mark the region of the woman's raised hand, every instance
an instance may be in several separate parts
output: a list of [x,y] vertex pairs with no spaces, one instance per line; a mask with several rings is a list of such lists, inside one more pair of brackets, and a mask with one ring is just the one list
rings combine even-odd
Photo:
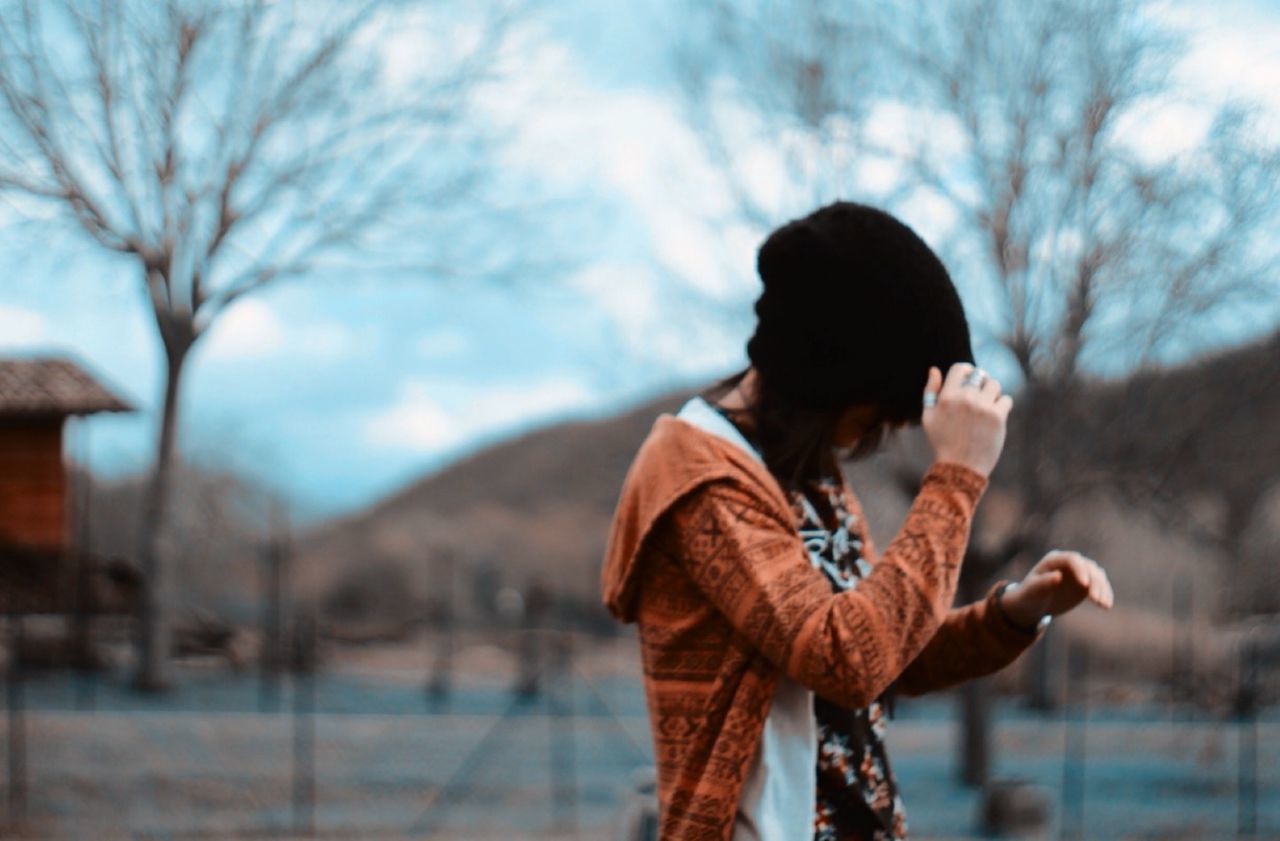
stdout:
[[1005,441],[1007,417],[1012,407],[1012,398],[1002,394],[999,382],[967,363],[955,363],[944,378],[937,367],[930,368],[926,385],[922,423],[937,462],[952,462],[968,467],[984,476],[989,476],[998,460]]
[[1110,609],[1114,602],[1114,592],[1104,569],[1095,561],[1075,551],[1053,550],[1044,556],[1024,577],[1018,587],[1007,591],[1001,596],[1003,608],[1016,623],[1031,626],[1042,614],[1059,615],[1072,609],[1087,599],[1105,609]]

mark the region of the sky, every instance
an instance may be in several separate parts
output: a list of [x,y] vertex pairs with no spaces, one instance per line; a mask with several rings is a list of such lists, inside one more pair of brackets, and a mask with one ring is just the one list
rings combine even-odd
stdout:
[[[546,3],[521,36],[520,76],[484,105],[499,112],[531,91],[537,100],[536,117],[521,120],[500,164],[572,195],[588,196],[604,222],[586,226],[577,261],[562,272],[502,288],[479,281],[443,284],[431,278],[332,277],[283,282],[235,304],[196,348],[185,383],[180,444],[185,455],[260,477],[288,493],[301,520],[359,509],[410,480],[493,441],[557,419],[606,415],[670,389],[706,382],[743,364],[755,296],[754,253],[765,232],[729,218],[732,201],[692,128],[672,84],[670,53],[678,4],[670,0],[626,4],[555,0]],[[160,349],[141,286],[129,265],[104,257],[74,231],[5,230],[6,207],[0,204],[0,354],[69,354],[141,410],[132,414],[75,421],[68,439],[68,453],[110,477],[142,470],[150,457],[160,385]],[[1166,3],[1161,12],[1190,35],[1189,51],[1178,71],[1210,98],[1226,93],[1252,95],[1280,115],[1280,4],[1266,0]],[[1162,114],[1171,142],[1199,131],[1193,111]],[[389,63],[421,61],[411,44],[388,44]],[[779,177],[763,156],[760,177]],[[928,237],[929,219],[910,220]]]

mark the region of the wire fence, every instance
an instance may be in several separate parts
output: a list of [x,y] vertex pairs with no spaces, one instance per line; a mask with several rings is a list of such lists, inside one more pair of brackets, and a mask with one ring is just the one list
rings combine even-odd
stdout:
[[[585,635],[546,629],[455,637],[455,664],[474,654],[515,665],[488,675],[436,674],[438,637],[422,637],[423,668],[362,667],[360,656],[329,662],[317,656],[317,625],[305,619],[292,628],[293,652],[281,674],[228,673],[223,667],[183,667],[179,689],[167,697],[136,696],[117,675],[70,671],[26,672],[21,657],[11,656],[5,681],[6,821],[13,836],[75,838],[252,837],[294,835],[325,837],[481,837],[616,838],[623,824],[641,828],[653,795],[636,789],[653,763],[642,689],[630,639],[602,641]],[[1002,780],[1022,780],[1049,800],[1049,821],[1038,838],[1277,838],[1280,828],[1280,708],[1258,704],[1264,669],[1255,646],[1242,647],[1239,701],[1229,716],[1188,713],[1171,718],[1164,707],[1107,705],[1092,691],[1083,647],[1068,651],[1068,703],[1048,717],[1003,698],[997,703],[995,775]],[[957,723],[948,697],[902,701],[889,744],[914,837],[979,837],[984,830],[981,792],[956,784],[952,766]],[[9,650],[21,645],[23,623],[10,617]]]

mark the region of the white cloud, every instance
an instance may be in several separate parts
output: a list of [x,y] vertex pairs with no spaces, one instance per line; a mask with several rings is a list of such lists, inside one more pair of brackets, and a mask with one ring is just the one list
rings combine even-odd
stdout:
[[27,223],[46,223],[55,220],[63,212],[60,203],[55,200],[41,198],[17,191],[9,191],[0,197],[0,227],[8,227],[12,225]]
[[[750,311],[748,301],[756,295],[755,253],[766,232],[739,221],[738,208],[720,169],[709,157],[703,141],[685,119],[676,100],[661,91],[639,88],[603,89],[585,72],[569,49],[550,34],[527,29],[522,40],[523,57],[517,78],[495,88],[482,104],[496,122],[513,125],[514,134],[503,161],[507,166],[598,195],[615,195],[640,219],[651,260],[603,260],[586,267],[570,280],[570,285],[587,296],[611,323],[611,341],[627,359],[622,364],[652,367],[673,378],[702,376],[740,362],[744,340],[741,313]],[[789,190],[785,152],[756,129],[732,134],[740,149],[733,150],[747,190],[766,206],[774,206]],[[733,125],[754,118],[742,109],[726,115]],[[521,119],[529,102],[536,102],[537,120]]]
[[456,66],[477,48],[486,36],[486,22],[481,13],[475,18],[459,14],[465,7],[440,8],[400,7],[387,10],[361,31],[358,42],[373,45],[380,56],[383,82],[393,89],[422,83],[424,78],[439,77],[442,70]]
[[695,288],[717,297],[724,297],[734,291],[734,285],[726,268],[725,256],[721,247],[714,246],[715,238],[707,225],[698,220],[673,214],[666,217],[659,217],[649,220],[650,232],[655,255],[659,262]]
[[462,416],[474,426],[495,427],[542,417],[568,409],[583,406],[589,402],[592,395],[580,381],[564,376],[553,376],[530,384],[514,383],[486,389],[468,404]]
[[371,443],[382,447],[406,449],[417,452],[431,452],[445,449],[458,443],[465,436],[460,420],[445,411],[433,398],[428,387],[420,382],[411,382],[403,385],[394,405],[368,420],[365,429],[365,437]]
[[418,356],[425,359],[436,360],[453,358],[466,351],[470,346],[470,340],[462,331],[454,329],[444,329],[420,337],[414,344],[414,350]]
[[[724,297],[743,287],[744,278],[732,271],[722,239],[710,221],[732,216],[733,199],[698,137],[682,117],[674,99],[659,92],[639,89],[604,89],[595,84],[568,49],[550,34],[528,28],[518,41],[522,54],[517,77],[493,87],[482,99],[481,108],[494,122],[512,126],[515,132],[503,153],[505,165],[575,188],[615,194],[639,215],[645,226],[653,255],[679,278],[707,294]],[[752,176],[763,181],[762,189],[777,189],[784,172],[775,153],[763,148],[749,166]]]
[[292,343],[300,354],[311,357],[331,359],[343,356],[351,352],[355,344],[355,336],[351,329],[342,323],[329,321],[306,325],[298,328],[296,341]]
[[284,329],[273,308],[263,301],[255,298],[246,298],[237,302],[221,317],[214,324],[206,339],[205,352],[210,359],[237,360],[261,358],[275,353],[284,343]]
[[941,242],[958,220],[956,208],[952,202],[932,192],[916,190],[907,199],[900,203],[897,209],[899,217],[910,226],[927,242]]
[[953,116],[945,113],[891,99],[880,99],[872,105],[867,115],[867,139],[875,147],[907,153],[924,141],[932,154],[944,158],[952,158],[964,153],[967,142],[965,132]]
[[438,380],[413,379],[403,384],[392,406],[372,415],[365,424],[365,438],[370,444],[383,448],[404,450],[421,454],[441,453],[485,435],[519,428],[535,421],[589,405],[593,395],[578,381],[560,375],[529,383],[510,383],[493,386],[480,384],[460,389],[456,383]]
[[1255,102],[1265,109],[1265,119],[1273,140],[1280,140],[1280,22],[1273,4],[1243,0],[1227,0],[1221,3],[1167,4],[1156,7],[1157,19],[1186,32],[1188,49],[1178,64],[1175,80],[1180,87],[1211,102],[1240,98]]
[[27,348],[45,344],[49,337],[48,325],[44,316],[35,311],[16,306],[0,305],[0,348],[8,349]]
[[902,182],[904,167],[898,162],[884,158],[869,158],[859,167],[858,174],[859,185],[870,193],[886,194]]
[[[680,113],[678,103],[662,92],[640,88],[604,89],[586,73],[572,52],[551,33],[525,26],[518,36],[519,73],[485,92],[480,107],[497,124],[510,125],[514,131],[503,151],[505,165],[566,186],[617,198],[639,218],[651,259],[606,259],[587,266],[568,281],[570,286],[588,297],[611,324],[611,340],[634,363],[655,364],[671,375],[701,372],[740,352],[742,337],[730,337],[717,306],[732,310],[757,289],[753,261],[763,233],[736,221],[734,201],[704,145]],[[761,144],[747,161],[752,190],[781,193],[787,176],[778,151]],[[425,337],[418,349],[422,356],[435,357],[458,352],[455,338]]]
[[334,359],[350,354],[356,349],[358,336],[347,324],[332,320],[321,320],[308,323],[287,323],[272,305],[259,298],[246,298],[234,304],[230,310],[215,322],[205,342],[208,358],[223,361],[255,360],[286,354],[313,359]]
[[587,296],[615,325],[621,344],[632,349],[642,344],[659,313],[655,287],[657,282],[652,273],[637,265],[603,262],[586,267],[569,279],[570,287]]
[[1195,148],[1205,138],[1212,119],[1212,110],[1206,106],[1170,101],[1150,104],[1126,114],[1115,129],[1137,155],[1149,163],[1156,164],[1168,161]]
[[[569,285],[588,298],[612,323],[614,345],[632,364],[645,363],[663,371],[666,376],[679,378],[705,376],[737,363],[745,340],[729,309],[722,309],[695,294],[664,284],[649,267],[634,264],[602,262],[588,266],[570,279]],[[728,237],[741,237],[742,233],[730,231]]]

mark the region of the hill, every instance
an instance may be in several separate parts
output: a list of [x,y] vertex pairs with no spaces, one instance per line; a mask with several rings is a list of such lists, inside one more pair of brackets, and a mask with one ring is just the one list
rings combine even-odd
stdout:
[[676,410],[692,392],[665,395],[612,418],[567,422],[533,431],[474,454],[417,481],[359,513],[317,527],[300,542],[296,577],[303,596],[319,597],[344,586],[357,601],[377,596],[361,591],[390,584],[419,601],[452,593],[454,603],[465,612],[491,613],[497,610],[496,597],[502,586],[525,590],[535,582],[592,612],[608,526],[627,467],[657,414]]
[[[1055,445],[1058,460],[1085,476],[1107,465],[1121,479],[1098,480],[1066,512],[1053,532],[1060,544],[1078,547],[1108,565],[1120,600],[1155,612],[1172,602],[1171,581],[1181,575],[1196,583],[1196,612],[1218,618],[1232,601],[1231,586],[1255,591],[1271,567],[1249,567],[1244,556],[1265,553],[1280,533],[1276,476],[1280,474],[1280,338],[1280,334],[1173,368],[1145,372],[1125,380],[1090,384],[1080,396],[1080,418]],[[466,616],[482,619],[497,612],[497,593],[505,586],[525,591],[535,580],[585,615],[608,623],[598,605],[599,562],[622,479],[635,451],[658,413],[674,411],[692,392],[669,394],[612,418],[558,424],[491,447],[417,481],[360,513],[321,525],[300,541],[295,569],[302,594],[348,608],[410,613],[423,602],[451,603]],[[902,434],[882,453],[853,467],[849,480],[864,502],[875,539],[882,547],[894,533],[909,502],[900,490],[902,466],[927,464],[927,450],[919,431]],[[982,509],[988,520],[1018,509],[1003,498],[999,473]],[[1016,430],[1011,428],[1009,462],[1019,459]],[[1214,543],[1211,534],[1234,534],[1241,540]]]

